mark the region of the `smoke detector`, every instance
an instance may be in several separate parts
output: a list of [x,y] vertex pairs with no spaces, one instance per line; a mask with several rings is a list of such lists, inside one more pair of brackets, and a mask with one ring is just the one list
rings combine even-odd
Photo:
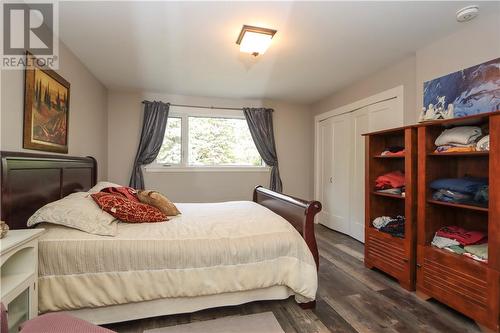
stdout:
[[479,7],[476,5],[472,5],[459,9],[456,13],[456,18],[458,22],[466,22],[471,20],[478,16],[479,12]]

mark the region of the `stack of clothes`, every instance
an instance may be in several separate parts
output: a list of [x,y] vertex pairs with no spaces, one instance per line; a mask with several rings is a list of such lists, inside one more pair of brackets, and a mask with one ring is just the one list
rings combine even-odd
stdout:
[[373,227],[377,229],[382,232],[388,233],[395,237],[404,238],[405,232],[405,216],[397,216],[393,218],[386,216],[382,216],[374,219],[372,223]]
[[404,156],[405,152],[405,148],[401,146],[391,146],[386,148],[385,148],[383,152],[379,155],[384,156]]
[[476,126],[460,126],[444,130],[435,141],[436,148],[435,152],[440,153],[481,151],[489,151],[489,139],[488,128],[486,127],[481,128]]
[[400,195],[405,196],[405,176],[403,172],[399,171],[393,171],[380,176],[376,178],[375,184],[375,188],[376,192],[392,194]]
[[463,228],[456,226],[447,226],[438,230],[435,235],[431,244],[436,247],[469,257],[475,260],[487,263],[488,261],[488,249],[487,236],[485,233],[478,231],[469,231]]
[[468,204],[484,206],[488,206],[489,194],[488,178],[464,177],[461,178],[455,178],[439,179],[430,183],[430,187],[435,191],[432,197],[435,200],[452,203],[463,204]]

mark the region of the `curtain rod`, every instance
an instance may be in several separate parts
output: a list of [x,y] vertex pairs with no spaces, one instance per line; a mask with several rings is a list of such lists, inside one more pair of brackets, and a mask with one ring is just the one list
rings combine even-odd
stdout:
[[[170,103],[170,106],[181,107],[201,108],[204,109],[215,109],[234,110],[238,110],[242,111],[244,109],[242,108],[221,107],[207,106],[194,105],[180,104],[176,104]],[[142,101],[143,104],[149,101]]]
[[[199,108],[206,109],[213,109],[232,110],[237,110],[241,111],[244,109],[242,108],[223,107],[206,106],[194,105],[180,104],[176,104],[170,103],[169,102],[170,106],[181,107]],[[149,102],[145,100],[141,102],[144,103]]]

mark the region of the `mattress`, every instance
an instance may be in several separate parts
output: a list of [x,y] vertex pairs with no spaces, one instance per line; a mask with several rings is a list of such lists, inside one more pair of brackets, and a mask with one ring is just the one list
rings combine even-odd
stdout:
[[240,201],[236,202],[189,204],[176,204],[183,214],[166,222],[136,224],[118,223],[118,236],[112,237],[89,234],[78,230],[46,223],[40,226],[48,230],[39,240],[39,312],[81,309],[146,301],[164,298],[204,296],[266,288],[274,286],[286,286],[293,291],[298,302],[308,302],[315,299],[317,287],[317,274],[314,259],[302,237],[286,220],[268,209],[253,202]]

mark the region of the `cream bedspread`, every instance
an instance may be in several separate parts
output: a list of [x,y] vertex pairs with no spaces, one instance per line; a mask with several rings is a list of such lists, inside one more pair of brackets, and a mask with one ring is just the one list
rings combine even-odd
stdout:
[[317,274],[314,260],[303,238],[286,220],[264,207],[252,202],[241,201],[236,202],[193,204],[177,204],[183,214],[167,222],[146,224],[133,224],[119,223],[117,237],[92,235],[78,230],[43,223],[41,227],[48,229],[39,242],[39,308],[41,312],[97,307],[172,297],[189,297],[250,290],[279,285],[287,286],[292,289],[298,302],[307,302],[315,299],[317,287]]

